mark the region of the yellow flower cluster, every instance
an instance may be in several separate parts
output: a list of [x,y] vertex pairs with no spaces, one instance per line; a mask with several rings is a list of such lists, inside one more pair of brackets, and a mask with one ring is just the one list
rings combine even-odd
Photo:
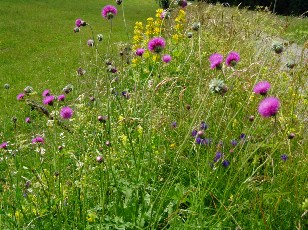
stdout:
[[142,22],[136,22],[134,28],[133,45],[133,50],[137,50],[135,49],[140,48],[143,42],[143,30],[144,30]]
[[184,26],[186,22],[186,14],[184,10],[179,10],[177,17],[175,19],[175,24],[173,28],[174,30],[174,35],[173,33],[172,37],[175,42],[177,42],[182,38],[184,37]]

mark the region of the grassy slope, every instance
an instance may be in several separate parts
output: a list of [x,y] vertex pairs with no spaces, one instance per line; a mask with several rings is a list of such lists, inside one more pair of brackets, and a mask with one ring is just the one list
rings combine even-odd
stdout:
[[[2,87],[5,83],[9,83],[11,87],[8,99],[8,104],[14,104],[16,100],[16,95],[23,90],[25,86],[30,85],[40,92],[46,88],[51,88],[59,90],[69,83],[73,83],[75,79],[75,69],[79,67],[80,55],[80,49],[79,42],[86,42],[91,34],[89,28],[83,28],[85,31],[81,34],[74,34],[73,30],[76,18],[81,18],[91,24],[94,31],[94,37],[98,33],[102,33],[105,38],[103,45],[106,45],[109,31],[109,25],[108,21],[101,17],[100,11],[102,7],[108,4],[115,5],[115,1],[108,0],[100,1],[96,0],[92,2],[72,0],[68,1],[56,0],[37,1],[9,0],[1,1],[0,16],[0,100],[1,106],[5,98],[6,91]],[[128,28],[128,32],[132,34],[132,29],[136,20],[144,20],[155,13],[156,5],[155,1],[147,1],[143,2],[142,7],[138,7],[141,2],[138,0],[125,1],[125,16]],[[118,6],[118,15],[114,20],[113,35],[113,41],[127,41],[121,7]],[[17,110],[14,106],[12,111]]]

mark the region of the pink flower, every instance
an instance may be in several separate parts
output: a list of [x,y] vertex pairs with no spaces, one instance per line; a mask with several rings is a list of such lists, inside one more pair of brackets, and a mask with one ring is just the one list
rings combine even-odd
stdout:
[[60,95],[57,97],[58,101],[64,101],[65,97],[65,95],[63,94],[61,95]]
[[113,18],[117,13],[117,11],[116,7],[115,7],[111,5],[106,5],[102,10],[102,16],[107,19],[108,19],[108,20]]
[[60,112],[61,117],[64,119],[69,119],[71,118],[73,114],[73,110],[69,107],[63,107]]
[[42,94],[43,97],[50,96],[50,90],[49,89],[45,89]]
[[90,39],[87,41],[87,45],[90,47],[93,47],[94,45],[94,40]]
[[179,0],[178,3],[178,5],[182,7],[183,8],[184,8],[188,5],[187,0]]
[[25,120],[26,123],[31,123],[31,121],[30,117],[27,117]]
[[0,146],[0,149],[7,149],[8,143],[7,142],[3,142]]
[[240,60],[240,55],[236,52],[233,51],[229,53],[226,59],[226,65],[229,66],[235,66]]
[[261,101],[261,103],[259,105],[258,110],[261,116],[265,117],[269,117],[274,116],[276,115],[280,107],[280,102],[278,98],[274,97],[268,97]]
[[148,45],[148,49],[152,52],[156,53],[160,53],[165,47],[165,42],[164,38],[160,37],[155,37],[149,41]]
[[86,26],[86,22],[81,19],[77,19],[75,22],[75,24],[77,27]]
[[211,62],[210,67],[213,69],[217,68],[218,69],[222,68],[221,67],[221,65],[223,61],[223,55],[222,55],[218,53],[216,53],[212,54],[209,58],[210,64]]
[[51,96],[46,96],[43,100],[43,104],[48,105],[53,105],[53,102],[55,98],[54,96],[50,95]]
[[144,53],[145,52],[144,49],[140,48],[136,50],[135,54],[138,56],[142,56]]
[[168,63],[172,60],[171,56],[167,54],[162,57],[163,62]]
[[44,138],[40,136],[38,136],[33,139],[32,140],[32,144],[39,143],[44,144]]
[[253,92],[254,90],[254,93],[262,95],[266,95],[271,86],[271,84],[270,83],[266,81],[264,81],[257,83],[254,87]]
[[25,94],[23,93],[21,93],[17,95],[17,100],[22,100],[25,96]]

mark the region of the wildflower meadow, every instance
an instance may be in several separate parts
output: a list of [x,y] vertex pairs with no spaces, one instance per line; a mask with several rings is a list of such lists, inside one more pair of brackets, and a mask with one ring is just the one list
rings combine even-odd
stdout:
[[[126,18],[130,1],[115,0],[111,1],[99,1],[101,5],[94,9],[100,20],[99,24],[73,11],[75,19],[68,22],[70,41],[76,41],[74,51],[80,52],[69,78],[58,79],[55,84],[34,81],[18,89],[10,82],[5,83],[1,90],[2,108],[0,138],[0,229],[244,229],[308,229],[308,138],[308,40],[300,45],[300,52],[293,53],[288,49],[292,44],[284,38],[285,31],[284,20],[264,10],[251,12],[244,9],[208,4],[202,2],[172,1],[169,10],[158,9],[143,19],[136,20],[130,30]],[[114,35],[123,27],[124,41],[119,41]],[[12,87],[19,92],[13,94]],[[62,43],[63,51],[67,44]]]

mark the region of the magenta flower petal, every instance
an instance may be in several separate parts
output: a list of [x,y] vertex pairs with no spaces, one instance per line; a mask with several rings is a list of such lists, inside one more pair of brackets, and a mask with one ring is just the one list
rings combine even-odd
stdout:
[[168,63],[172,60],[172,57],[169,55],[167,54],[162,57],[163,62]]
[[148,45],[148,49],[152,52],[156,53],[160,53],[165,47],[166,43],[164,39],[165,38],[159,37],[155,37],[149,41]]
[[222,55],[218,53],[216,53],[212,54],[209,58],[210,63],[210,67],[213,69],[217,68],[221,68],[221,65],[223,61],[223,55]]
[[253,88],[254,93],[264,95],[266,95],[271,86],[271,84],[270,83],[266,81],[263,81],[258,83],[254,86],[254,90]]
[[142,56],[144,54],[145,50],[141,48],[140,48],[136,50],[135,54],[138,56]]
[[21,93],[17,95],[17,100],[22,100],[25,96],[25,94],[23,93]]
[[0,149],[7,149],[8,143],[6,142],[2,142],[4,143],[0,144]]
[[274,116],[277,114],[280,107],[280,102],[278,98],[274,97],[268,97],[261,101],[259,105],[258,110],[261,116],[265,117],[269,117]]
[[74,112],[70,107],[63,107],[60,112],[60,116],[64,119],[70,119],[72,116]]
[[49,95],[51,96],[46,96],[43,100],[43,104],[48,105],[53,105],[53,102],[55,98],[53,95]]
[[240,60],[240,56],[237,52],[233,51],[229,53],[226,59],[226,65],[229,66],[235,66]]
[[117,13],[117,11],[116,7],[115,7],[111,5],[106,5],[102,10],[102,16],[107,19],[108,19],[108,20],[113,18]]
[[39,143],[44,144],[44,138],[40,136],[38,136],[33,139],[32,140],[32,144],[34,144]]

